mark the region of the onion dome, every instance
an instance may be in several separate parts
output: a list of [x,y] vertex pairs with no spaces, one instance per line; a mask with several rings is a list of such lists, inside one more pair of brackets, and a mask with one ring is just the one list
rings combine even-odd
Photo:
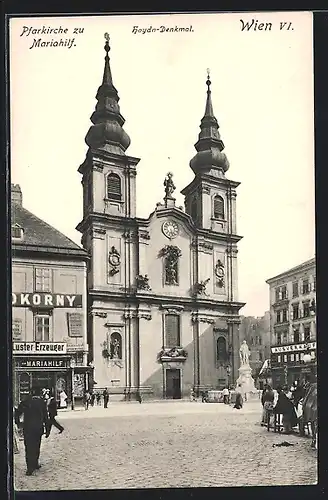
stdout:
[[200,128],[201,130],[199,134],[197,143],[194,146],[197,152],[190,162],[190,166],[194,173],[208,173],[213,169],[218,169],[225,173],[229,167],[229,162],[224,152],[223,154],[224,145],[219,133],[219,127],[217,119],[214,115],[210,88],[211,84],[209,70],[206,83],[207,87],[207,97],[204,117],[202,118]]
[[85,141],[90,148],[97,149],[101,149],[108,152],[123,155],[130,144],[130,138],[123,128],[125,121],[120,112],[118,92],[113,83],[108,54],[110,50],[109,43],[109,36],[106,32],[105,37],[106,41],[104,49],[106,53],[104,71],[102,83],[98,90],[96,97],[97,101],[95,110],[90,118],[93,124],[90,128],[86,136]]

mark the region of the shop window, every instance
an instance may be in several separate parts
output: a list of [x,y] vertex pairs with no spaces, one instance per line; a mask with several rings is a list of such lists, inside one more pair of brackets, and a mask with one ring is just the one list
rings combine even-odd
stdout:
[[121,333],[115,332],[111,334],[110,339],[110,358],[113,359],[122,359],[122,338],[120,334]]
[[295,356],[293,352],[290,356],[290,361],[293,362],[294,362],[294,361]]
[[36,268],[35,271],[35,291],[46,292],[51,292],[52,290],[52,270],[49,268]]
[[298,362],[299,362],[300,358],[299,353],[296,353],[295,356],[295,361]]
[[224,219],[224,201],[222,197],[218,195],[217,194],[214,198],[213,202],[214,210],[214,218],[217,219]]
[[171,348],[180,346],[180,316],[173,314],[165,314],[165,347]]
[[292,286],[293,290],[293,298],[295,298],[299,296],[299,287],[298,282],[294,282]]
[[12,328],[12,336],[13,340],[21,340],[22,336],[22,320],[17,318],[15,319],[13,319]]
[[287,363],[287,356],[286,353],[283,357],[284,363]]
[[277,362],[280,363],[281,361],[281,355],[278,355],[277,358]]
[[35,341],[43,342],[47,342],[51,341],[50,322],[50,315],[44,314],[39,314],[34,316],[35,332]]
[[121,190],[121,180],[120,176],[114,173],[112,173],[107,176],[107,198],[111,200],[121,200],[122,193]]
[[220,361],[226,361],[228,357],[227,353],[227,349],[226,340],[224,337],[220,336],[217,340],[217,360]]

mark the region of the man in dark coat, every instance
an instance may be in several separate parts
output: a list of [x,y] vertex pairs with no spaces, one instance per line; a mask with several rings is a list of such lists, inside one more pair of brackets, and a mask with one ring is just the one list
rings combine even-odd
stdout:
[[297,425],[298,421],[293,402],[287,397],[286,392],[287,389],[284,390],[282,387],[277,388],[278,395],[278,399],[275,407],[274,408],[274,413],[283,415],[283,421],[284,433],[289,434],[293,427]]
[[19,404],[16,414],[16,422],[19,426],[19,419],[22,414],[24,418],[23,429],[25,452],[26,462],[27,468],[26,475],[32,475],[34,471],[40,468],[39,459],[42,435],[45,433],[47,438],[49,435],[49,420],[45,401],[40,396],[40,390],[33,390],[26,399]]
[[104,407],[104,408],[108,408],[109,397],[109,393],[107,388],[106,387],[104,391],[103,391]]
[[51,430],[52,426],[56,427],[59,431],[60,434],[64,431],[64,427],[60,424],[57,421],[55,417],[56,417],[58,413],[57,410],[57,404],[56,400],[54,396],[54,391],[52,390],[48,404],[49,424],[49,435]]

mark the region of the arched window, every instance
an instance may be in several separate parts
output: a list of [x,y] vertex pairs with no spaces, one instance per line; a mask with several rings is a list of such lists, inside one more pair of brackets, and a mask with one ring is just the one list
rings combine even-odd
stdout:
[[110,339],[110,358],[113,359],[122,359],[122,339],[121,335],[117,332],[115,332],[111,334]]
[[224,219],[224,201],[222,197],[218,195],[217,194],[214,198],[213,202],[214,210],[214,218],[217,219]]
[[226,340],[224,337],[220,336],[217,340],[217,360],[220,361],[226,361],[228,358],[227,351]]
[[114,173],[112,173],[107,176],[107,198],[113,200],[121,200],[121,194],[122,196],[121,189],[121,181],[120,176]]

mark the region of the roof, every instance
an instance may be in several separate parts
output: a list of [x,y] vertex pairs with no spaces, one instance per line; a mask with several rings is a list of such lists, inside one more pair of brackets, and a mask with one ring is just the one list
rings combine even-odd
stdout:
[[18,204],[14,203],[12,205],[12,225],[17,224],[23,229],[24,233],[23,241],[13,241],[13,246],[17,249],[26,249],[24,250],[32,249],[40,251],[44,251],[46,249],[49,251],[54,251],[57,253],[77,254],[87,256],[87,252],[82,248],[66,236],[53,227],[30,212]]
[[285,271],[280,274],[266,280],[266,283],[270,284],[271,283],[278,279],[282,278],[286,276],[291,275],[303,270],[303,269],[314,266],[316,261],[315,258],[313,258],[306,261],[299,265],[289,269],[290,270]]

